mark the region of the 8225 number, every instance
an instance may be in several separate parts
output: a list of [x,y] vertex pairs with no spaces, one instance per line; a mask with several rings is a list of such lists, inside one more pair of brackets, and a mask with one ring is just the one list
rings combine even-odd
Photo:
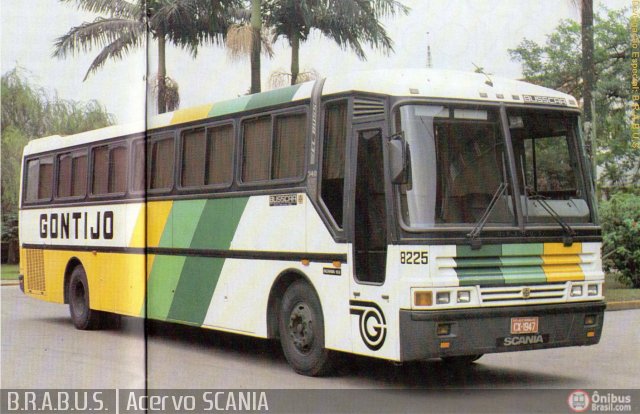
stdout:
[[414,265],[424,265],[428,264],[428,251],[400,251],[400,260],[401,264]]

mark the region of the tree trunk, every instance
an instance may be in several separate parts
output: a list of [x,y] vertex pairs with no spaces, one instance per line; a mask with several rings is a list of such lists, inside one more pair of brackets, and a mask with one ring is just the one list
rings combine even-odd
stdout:
[[261,50],[261,31],[262,27],[261,6],[261,0],[251,0],[251,21],[252,37],[251,58],[250,56],[251,64],[251,93],[257,93],[261,91],[261,74],[260,76],[261,66],[260,58]]
[[19,260],[19,245],[18,240],[14,239],[13,239],[8,242],[7,257],[7,263],[10,264],[18,264]]
[[158,41],[158,69],[157,90],[158,94],[157,99],[157,110],[158,114],[165,113],[167,109],[166,106],[166,64],[165,51],[166,41],[164,33],[159,32],[157,37]]
[[595,85],[594,41],[593,22],[594,18],[593,13],[593,0],[581,0],[581,21],[582,51],[583,102],[584,120],[584,129],[587,135],[585,138],[590,148],[590,154],[592,167],[592,171],[595,178],[596,154],[595,124],[594,113],[595,111],[593,99],[593,92]]
[[299,69],[299,50],[300,44],[298,34],[294,32],[291,36],[291,46],[292,50],[291,65],[291,85],[295,85],[298,81]]

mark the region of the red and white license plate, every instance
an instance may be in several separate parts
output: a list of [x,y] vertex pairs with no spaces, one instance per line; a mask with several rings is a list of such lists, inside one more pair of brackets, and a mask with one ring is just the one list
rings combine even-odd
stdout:
[[538,333],[538,328],[539,326],[538,321],[538,317],[519,317],[515,318],[511,318],[511,325],[510,334],[523,334]]

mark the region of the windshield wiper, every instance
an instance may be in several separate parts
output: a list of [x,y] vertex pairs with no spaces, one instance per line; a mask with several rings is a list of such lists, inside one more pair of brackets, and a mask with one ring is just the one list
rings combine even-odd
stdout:
[[509,186],[502,181],[499,186],[495,192],[489,204],[485,210],[483,214],[477,222],[472,231],[467,234],[467,237],[471,239],[471,247],[475,250],[481,248],[481,242],[478,237],[481,233],[483,228],[489,219],[490,215],[498,201],[500,197],[504,194],[508,187]]
[[563,244],[566,246],[570,246],[573,242],[573,237],[575,236],[575,232],[571,226],[561,218],[561,217],[551,206],[546,200],[545,197],[539,194],[532,194],[531,196],[526,198],[534,201],[538,201],[543,208],[562,228],[564,233],[563,240]]

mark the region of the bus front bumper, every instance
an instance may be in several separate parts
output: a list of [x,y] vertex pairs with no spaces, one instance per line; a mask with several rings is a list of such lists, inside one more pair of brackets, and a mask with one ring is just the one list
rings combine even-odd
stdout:
[[570,346],[592,345],[598,343],[601,335],[606,304],[602,301],[546,305],[522,306],[434,311],[400,311],[400,331],[401,361],[408,361],[442,357],[528,350]]

